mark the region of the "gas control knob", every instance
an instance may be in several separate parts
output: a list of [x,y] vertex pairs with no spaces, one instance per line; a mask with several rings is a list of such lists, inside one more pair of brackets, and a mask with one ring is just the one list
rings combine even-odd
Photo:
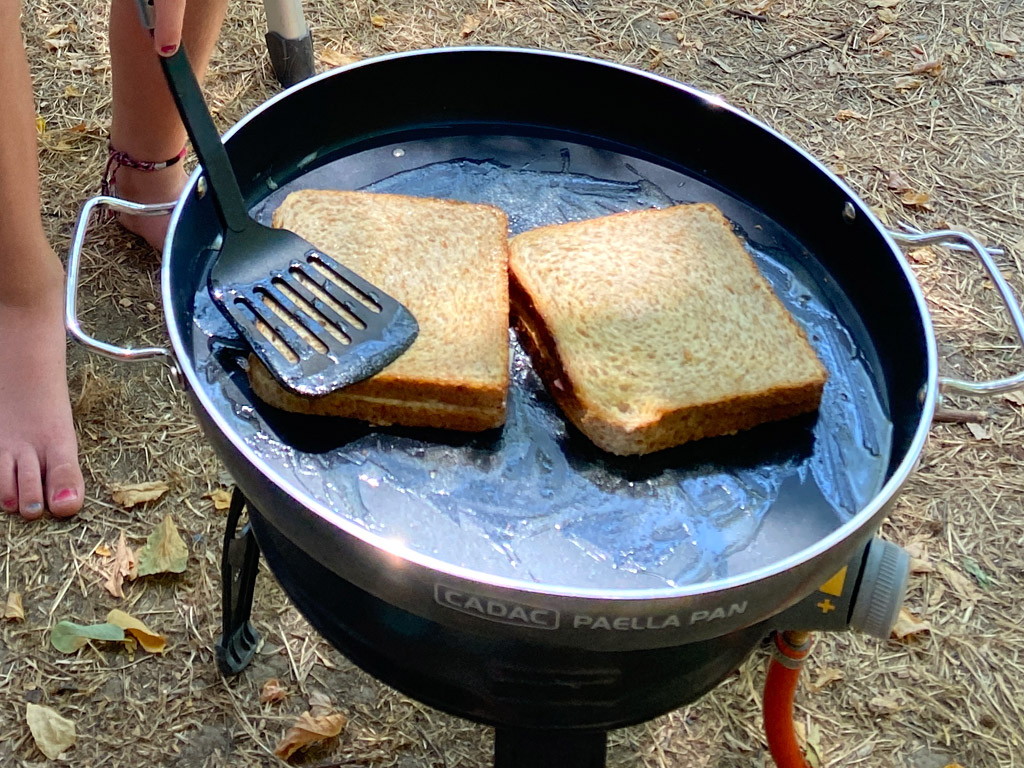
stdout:
[[861,574],[861,578],[851,611],[849,625],[851,629],[882,639],[888,639],[905,598],[910,568],[910,555],[898,545],[876,537],[869,544]]

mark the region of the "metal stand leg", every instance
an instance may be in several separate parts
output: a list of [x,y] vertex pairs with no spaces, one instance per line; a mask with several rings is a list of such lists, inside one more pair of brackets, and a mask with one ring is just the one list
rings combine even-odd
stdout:
[[266,35],[266,40],[272,64],[276,77],[283,86],[288,87],[313,75],[315,71],[311,33],[305,21],[300,0],[264,0],[268,31]]
[[604,768],[606,764],[607,733],[602,731],[576,731],[526,730],[497,727],[495,735],[495,768],[537,768],[541,766],[556,766],[560,768]]
[[260,551],[253,532],[248,524],[236,535],[241,514],[247,503],[239,488],[234,488],[226,526],[222,556],[221,568],[223,601],[222,606],[223,633],[216,645],[216,656],[218,668],[224,676],[238,675],[248,665],[256,651],[260,637],[249,621],[251,613],[255,582],[259,567]]

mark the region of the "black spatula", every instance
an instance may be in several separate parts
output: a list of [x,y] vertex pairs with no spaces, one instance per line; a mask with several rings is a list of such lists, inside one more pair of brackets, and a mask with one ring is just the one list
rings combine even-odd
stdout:
[[[373,375],[393,361],[412,344],[419,330],[414,317],[403,305],[290,231],[265,227],[250,217],[229,159],[218,134],[183,46],[173,55],[159,59],[181,117],[203,170],[224,230],[222,243],[209,274],[208,285],[211,297],[282,386],[303,396],[323,395]],[[145,27],[153,29],[152,0],[138,0]]]

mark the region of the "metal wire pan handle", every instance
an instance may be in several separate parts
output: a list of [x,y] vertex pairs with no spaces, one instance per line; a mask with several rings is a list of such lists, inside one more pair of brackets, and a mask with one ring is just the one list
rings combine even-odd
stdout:
[[[1001,274],[990,253],[977,239],[965,233],[949,230],[910,234],[890,231],[890,235],[899,245],[910,246],[941,245],[962,250],[970,250],[980,259],[994,284],[1011,319],[1020,345],[1024,349],[1024,316],[1011,288]],[[1024,371],[1014,376],[979,382],[950,378],[939,378],[940,390],[980,395],[992,395],[1010,391],[1024,387]]]
[[80,211],[68,257],[65,309],[65,325],[68,332],[76,341],[92,351],[117,360],[130,361],[157,359],[169,367],[175,379],[179,382],[183,380],[176,358],[169,349],[158,347],[124,348],[97,339],[82,330],[78,315],[78,290],[82,251],[94,209],[101,206],[117,211],[146,216],[166,214],[174,209],[176,202],[143,205],[108,196],[96,196],[87,201]]

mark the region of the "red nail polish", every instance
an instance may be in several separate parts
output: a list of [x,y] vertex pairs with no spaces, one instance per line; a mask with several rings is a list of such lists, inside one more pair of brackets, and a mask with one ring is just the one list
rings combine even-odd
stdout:
[[161,52],[165,55],[170,55],[174,53],[177,49],[178,45],[166,45],[161,48]]
[[13,511],[17,509],[18,503],[16,498],[10,498],[8,499],[4,499],[0,504],[5,511]]
[[61,502],[76,499],[78,494],[76,490],[69,488],[67,488],[60,491],[54,495],[53,500],[55,502]]

